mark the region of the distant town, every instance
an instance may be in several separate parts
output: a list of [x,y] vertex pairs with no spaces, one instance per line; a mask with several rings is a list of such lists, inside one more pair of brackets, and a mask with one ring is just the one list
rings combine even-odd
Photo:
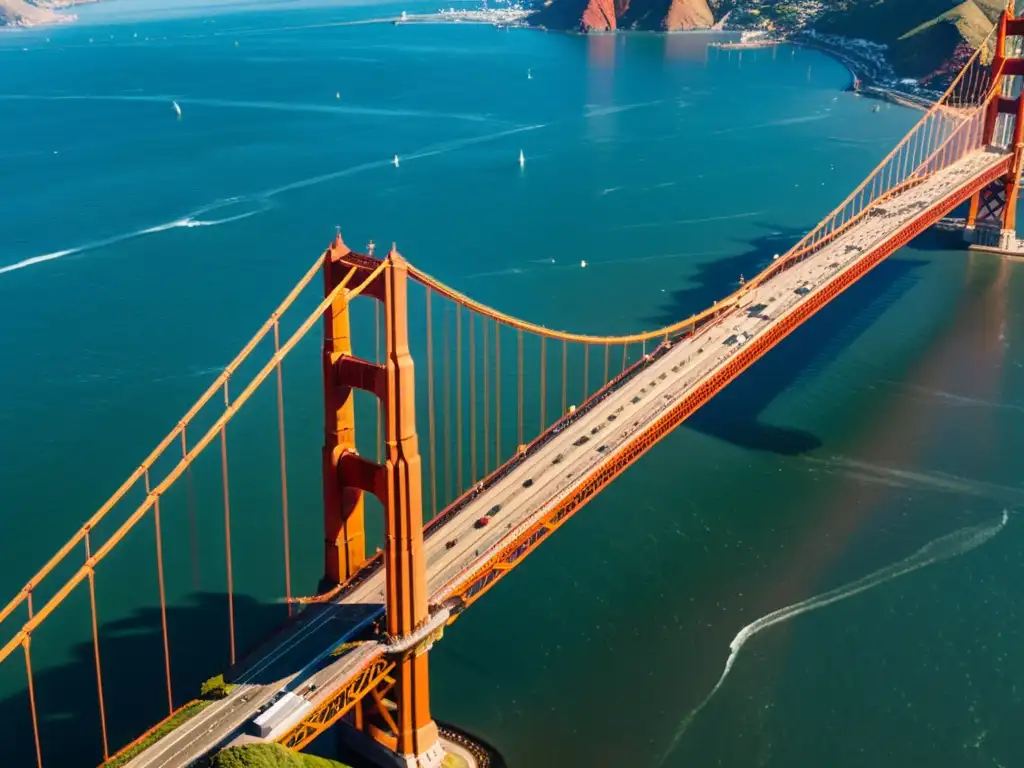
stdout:
[[533,9],[529,8],[518,2],[506,2],[502,0],[483,0],[482,8],[470,10],[450,8],[441,8],[432,14],[410,14],[404,11],[394,23],[463,23],[492,24],[496,26],[526,26],[528,17],[533,13]]
[[850,69],[855,78],[855,89],[870,95],[879,96],[913,106],[922,106],[941,96],[941,87],[937,89],[925,87],[916,79],[898,77],[886,57],[888,45],[867,40],[817,32],[812,25],[829,7],[820,0],[792,0],[780,3],[775,0],[737,0],[736,7],[727,13],[720,23],[722,29],[742,31],[741,47],[759,47],[789,42],[821,50],[839,59]]

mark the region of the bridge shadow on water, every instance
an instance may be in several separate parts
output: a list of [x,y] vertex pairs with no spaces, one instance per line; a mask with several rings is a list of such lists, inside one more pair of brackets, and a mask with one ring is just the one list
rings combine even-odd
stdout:
[[[161,617],[159,606],[138,609],[129,616],[100,625],[99,632],[109,745],[112,754],[168,715]],[[46,665],[46,650],[61,641],[43,630],[33,640],[34,687],[39,715],[44,767],[49,768],[79,768],[98,765],[103,759],[93,643],[91,639],[69,646],[58,664]],[[200,682],[229,668],[226,594],[196,593],[185,605],[169,606],[167,616],[171,650],[172,684],[175,708],[199,696]],[[24,664],[19,650],[0,669],[0,685],[7,695],[0,701],[0,766],[29,768],[36,763]],[[284,605],[263,603],[243,594],[234,598],[239,659],[286,618]]]
[[[815,450],[823,443],[818,436],[804,430],[762,422],[761,415],[774,399],[799,380],[832,362],[891,306],[902,298],[916,280],[915,273],[927,261],[903,257],[885,260],[806,322],[686,421],[685,426],[743,448],[786,455],[797,455]],[[771,233],[750,241],[746,250],[736,256],[699,265],[692,285],[671,291],[667,302],[651,322],[666,325],[710,305],[737,289],[741,275],[750,278],[771,263],[774,255],[785,253],[804,232],[778,227],[766,227]],[[922,240],[935,249],[948,249],[945,238],[936,238],[927,233],[914,242],[917,248]]]

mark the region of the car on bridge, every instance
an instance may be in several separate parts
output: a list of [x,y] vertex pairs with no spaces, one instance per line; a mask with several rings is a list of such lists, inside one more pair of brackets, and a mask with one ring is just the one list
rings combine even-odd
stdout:
[[475,524],[476,529],[482,528],[488,525],[490,521],[490,517],[486,515],[478,519]]

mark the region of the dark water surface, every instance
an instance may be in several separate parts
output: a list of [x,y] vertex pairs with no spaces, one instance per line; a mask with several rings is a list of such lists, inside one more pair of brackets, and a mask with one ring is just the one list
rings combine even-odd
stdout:
[[[477,299],[551,327],[598,333],[651,329],[703,308],[787,247],[845,196],[919,117],[844,94],[850,75],[836,62],[805,49],[716,54],[701,36],[582,37],[466,26],[335,26],[335,22],[397,13],[399,7],[325,8],[120,20],[112,3],[66,28],[0,37],[0,564],[0,593],[11,596],[127,475],[225,365],[341,225],[352,247],[395,241],[411,261]],[[1024,762],[1016,727],[1024,718],[1023,547],[1016,509],[1024,506],[1024,275],[1021,265],[966,251],[933,232],[883,264],[655,448],[449,630],[431,654],[435,714],[488,738],[516,766],[1017,766]],[[143,523],[96,573],[112,746],[126,742],[166,711],[151,523]],[[197,470],[194,534],[180,494],[164,513],[176,705],[227,662],[223,521],[215,455]],[[272,390],[255,405],[263,412],[232,433],[233,532],[240,647],[284,616],[277,495],[275,446]],[[83,589],[33,638],[33,660],[49,765],[93,765],[100,759],[87,590]],[[293,576],[296,593],[311,593],[321,572],[319,361],[315,333],[286,367]],[[22,662],[17,655],[0,669],[0,730],[6,765],[32,765]],[[870,589],[789,615],[749,636],[714,697],[688,722],[720,678],[736,633],[759,618],[879,572]]]

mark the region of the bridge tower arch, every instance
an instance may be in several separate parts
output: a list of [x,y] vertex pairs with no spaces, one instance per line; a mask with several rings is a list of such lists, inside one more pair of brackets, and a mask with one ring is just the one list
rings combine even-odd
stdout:
[[[326,440],[323,451],[323,490],[325,533],[325,557],[324,588],[339,584],[351,577],[366,560],[363,493],[371,492],[381,500],[384,510],[384,547],[386,632],[396,647],[409,645],[409,651],[396,655],[390,689],[396,701],[393,716],[378,695],[374,696],[382,715],[379,723],[358,709],[355,723],[415,768],[436,768],[445,756],[430,710],[428,664],[431,617],[428,602],[422,504],[422,470],[415,424],[414,367],[408,344],[407,262],[393,247],[384,260],[383,269],[377,272],[378,262],[351,252],[338,234],[324,260],[325,290],[329,293],[346,279],[354,284],[370,280],[361,293],[382,303],[385,320],[385,361],[377,364],[352,355],[349,309],[342,293],[325,313],[325,334],[323,355]],[[385,444],[383,465],[358,456],[355,443],[353,388],[372,392],[382,404]],[[414,642],[423,634],[427,642]]]
[[969,243],[1017,255],[1024,250],[1017,236],[1016,217],[1021,179],[1024,171],[1024,16],[1018,16],[1012,7],[1016,4],[1011,0],[999,19],[991,68],[993,83],[999,95],[991,101],[986,113],[983,133],[984,145],[1012,150],[1013,158],[1009,171],[1003,176],[980,190],[971,197],[964,237]]

